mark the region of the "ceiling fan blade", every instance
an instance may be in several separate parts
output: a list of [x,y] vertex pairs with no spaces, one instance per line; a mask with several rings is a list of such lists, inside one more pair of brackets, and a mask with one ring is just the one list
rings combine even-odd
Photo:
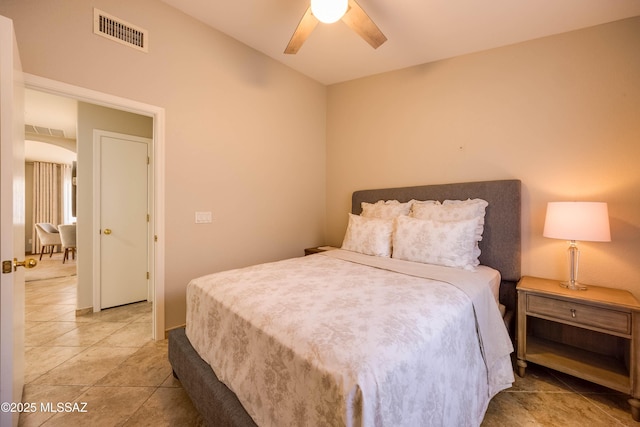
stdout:
[[316,17],[314,17],[309,6],[301,19],[284,52],[286,54],[296,54],[305,41],[319,22]]
[[349,0],[349,9],[342,18],[342,21],[346,23],[349,27],[357,33],[375,49],[387,41],[386,37],[377,26],[355,0]]

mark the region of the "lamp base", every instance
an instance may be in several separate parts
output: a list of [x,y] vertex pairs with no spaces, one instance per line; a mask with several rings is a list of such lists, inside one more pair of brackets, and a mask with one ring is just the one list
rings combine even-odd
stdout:
[[583,285],[578,282],[574,282],[566,281],[564,282],[560,282],[559,286],[572,290],[580,290],[582,291],[587,290],[587,286]]

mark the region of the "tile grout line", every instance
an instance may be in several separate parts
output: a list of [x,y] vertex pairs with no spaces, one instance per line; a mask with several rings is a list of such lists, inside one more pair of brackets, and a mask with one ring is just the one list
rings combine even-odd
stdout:
[[[73,400],[77,402],[93,388],[108,387],[96,385],[101,381],[118,370],[147,343],[127,348],[136,349],[124,358],[104,375],[97,379],[93,380],[92,384],[70,384],[66,385],[56,384],[34,384],[38,379],[71,360],[93,349],[102,348],[109,348],[98,345],[128,327],[136,323],[147,323],[142,321],[145,313],[128,316],[127,320],[123,321],[116,318],[114,322],[98,319],[94,321],[80,322],[76,320],[67,320],[68,313],[64,313],[49,319],[29,320],[34,323],[24,331],[40,326],[62,322],[74,323],[74,328],[59,334],[55,334],[51,338],[31,346],[24,346],[30,349],[73,348],[81,349],[78,353],[69,358],[64,360],[30,380],[28,384],[36,389],[41,385],[51,389],[70,387],[80,387],[78,394],[74,393]],[[89,325],[97,325],[101,323],[106,325],[117,323],[123,323],[120,327],[111,331],[103,337],[87,346],[82,345],[64,346],[47,345],[65,335]],[[162,383],[156,386],[133,386],[152,390],[148,397],[126,417],[125,424],[147,402],[160,387]],[[61,293],[54,291],[32,295],[32,292],[25,291],[25,306],[29,305],[28,298],[45,298],[49,296],[54,298]],[[49,422],[56,414],[52,414],[40,423],[43,424]],[[37,280],[39,283],[27,282],[37,286],[47,279]],[[48,307],[43,304],[35,304],[31,306],[39,306]],[[65,306],[69,304],[52,304]],[[38,311],[37,307],[34,311]]]
[[624,424],[605,410],[593,400],[587,397],[588,394],[597,395],[609,395],[614,394],[614,391],[608,392],[583,392],[572,386],[555,373],[553,370],[549,369],[550,374],[557,380],[564,385],[573,392],[589,403],[589,405],[594,407],[594,408],[602,413],[615,422],[616,425],[624,426]]

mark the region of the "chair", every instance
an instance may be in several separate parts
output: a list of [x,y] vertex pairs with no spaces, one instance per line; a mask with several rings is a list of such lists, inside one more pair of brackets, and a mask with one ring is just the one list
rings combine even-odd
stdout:
[[56,245],[61,245],[61,240],[59,232],[53,224],[49,223],[36,223],[35,225],[38,236],[41,243],[40,260],[42,260],[42,256],[44,252],[46,247],[51,247],[50,258],[53,253]]
[[62,246],[64,248],[63,265],[68,258],[69,260],[69,252],[75,260],[76,246],[76,224],[64,224],[57,226],[60,234]]

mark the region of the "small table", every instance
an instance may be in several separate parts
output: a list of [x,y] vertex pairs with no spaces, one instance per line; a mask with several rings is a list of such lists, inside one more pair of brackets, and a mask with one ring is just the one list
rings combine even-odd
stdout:
[[314,254],[322,252],[329,250],[336,249],[335,247],[327,246],[321,246],[317,247],[309,248],[304,248],[305,256]]
[[640,303],[629,291],[593,286],[588,286],[587,291],[574,291],[559,286],[559,281],[525,276],[518,282],[517,351],[518,374],[523,378],[528,361],[584,379],[630,395],[629,401],[633,419],[640,422],[640,330]]

